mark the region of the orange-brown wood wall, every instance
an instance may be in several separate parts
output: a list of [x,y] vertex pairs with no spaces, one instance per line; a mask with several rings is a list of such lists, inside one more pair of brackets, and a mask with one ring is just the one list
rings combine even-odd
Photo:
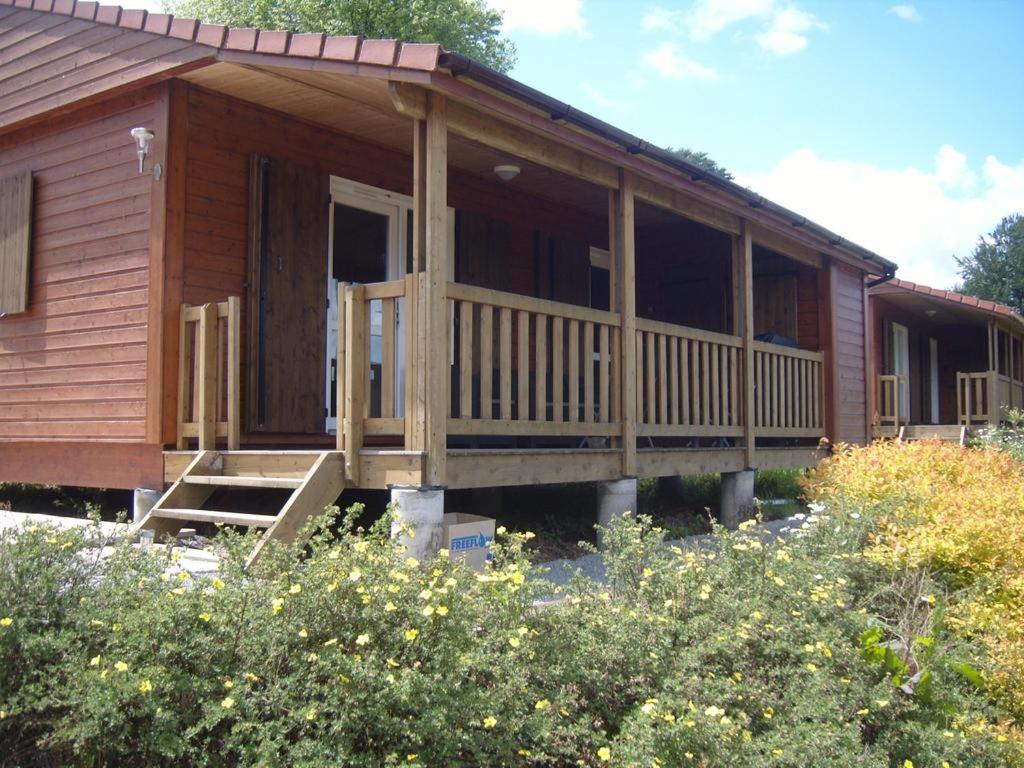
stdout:
[[[130,129],[139,125],[152,126],[158,110],[159,92],[145,91],[0,136],[0,177],[30,169],[34,175],[34,203],[28,312],[0,318],[0,480],[89,485],[136,485],[159,477],[158,454],[135,447],[146,442],[148,333],[152,176],[139,174]],[[50,447],[26,447],[25,441],[45,442]],[[106,448],[86,448],[100,440]]]
[[835,415],[832,436],[835,440],[850,443],[863,443],[867,441],[867,396],[865,336],[866,294],[863,271],[834,262],[831,266],[831,280],[832,382],[831,396]]

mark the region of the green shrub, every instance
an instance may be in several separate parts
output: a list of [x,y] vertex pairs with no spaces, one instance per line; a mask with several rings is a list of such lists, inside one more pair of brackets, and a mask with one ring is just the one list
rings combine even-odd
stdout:
[[427,563],[413,563],[387,538],[386,519],[369,531],[353,530],[354,508],[334,535],[321,520],[308,550],[275,547],[256,574],[240,570],[252,540],[225,535],[226,563],[217,578],[189,575],[165,552],[143,553],[120,542],[108,558],[96,558],[97,531],[60,532],[38,527],[0,535],[0,765],[230,765],[812,766],[1009,765],[1020,759],[1013,741],[999,742],[998,710],[955,666],[973,658],[971,649],[945,630],[941,607],[920,599],[934,589],[926,573],[903,579],[858,555],[874,522],[836,513],[809,518],[788,542],[768,542],[752,527],[732,536],[718,530],[712,551],[692,552],[666,546],[648,518],[616,521],[606,533],[608,585],[577,580],[558,599],[522,553],[528,534],[501,537],[491,568],[477,575],[442,555]]

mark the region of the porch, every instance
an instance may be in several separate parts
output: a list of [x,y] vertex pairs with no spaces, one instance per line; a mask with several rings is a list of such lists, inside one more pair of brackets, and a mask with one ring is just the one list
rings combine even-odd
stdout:
[[[817,457],[817,443],[825,431],[824,353],[805,350],[638,317],[629,332],[633,345],[623,345],[623,315],[454,282],[445,283],[447,334],[428,346],[424,337],[422,304],[429,287],[424,273],[389,282],[338,285],[337,365],[334,389],[338,427],[331,447],[318,440],[288,447],[296,451],[332,447],[343,455],[348,485],[372,488],[427,485],[429,452],[418,448],[427,439],[425,362],[415,351],[426,348],[445,363],[444,404],[446,487],[457,488],[611,480],[626,476],[655,476],[811,465]],[[240,300],[232,297],[224,303],[182,308],[178,434],[178,450],[165,454],[165,477],[173,482],[198,451],[241,448]],[[287,450],[266,451],[250,444],[256,455],[287,454]]]

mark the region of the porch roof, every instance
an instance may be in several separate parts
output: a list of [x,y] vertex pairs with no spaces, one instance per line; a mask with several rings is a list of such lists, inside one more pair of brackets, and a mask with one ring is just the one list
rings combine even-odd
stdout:
[[[164,52],[157,66],[127,68],[116,81],[116,88],[132,83],[179,76],[216,65],[229,64],[252,71],[282,69],[305,73],[307,85],[314,70],[329,78],[363,76],[379,80],[411,82],[488,109],[514,103],[520,110],[514,117],[527,127],[655,178],[671,187],[727,208],[734,214],[767,226],[808,248],[855,262],[867,270],[895,274],[896,264],[780,205],[575,108],[466,57],[442,49],[439,45],[309,33],[235,28],[84,0],[0,0],[0,29],[5,18],[20,9],[67,16],[78,20],[117,27],[128,33],[180,41],[182,48]],[[38,100],[39,112],[16,111],[17,121],[6,119],[0,97],[0,131],[47,111],[47,100]],[[60,106],[95,94],[94,82],[78,96],[71,89]],[[3,6],[14,7],[5,13]]]
[[967,316],[978,319],[986,319],[993,317],[1024,326],[1024,318],[1007,305],[962,294],[952,291],[935,288],[905,280],[894,278],[869,290],[872,295],[894,299],[900,303],[900,298],[917,299],[916,303],[931,305],[951,311],[957,316]]

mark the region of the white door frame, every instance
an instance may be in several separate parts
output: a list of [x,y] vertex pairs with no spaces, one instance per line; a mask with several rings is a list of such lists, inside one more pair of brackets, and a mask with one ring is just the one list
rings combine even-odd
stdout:
[[[327,362],[325,378],[327,404],[336,388],[335,380],[337,345],[338,313],[337,299],[338,281],[333,277],[334,231],[334,204],[340,204],[389,217],[386,280],[401,279],[406,273],[406,255],[409,246],[406,221],[412,214],[414,201],[412,197],[345,178],[331,176],[327,260],[327,327],[326,340]],[[395,378],[395,402],[396,414],[404,414],[405,369],[404,297],[396,301]],[[454,256],[455,222],[454,208],[448,207],[448,280],[454,280]],[[370,332],[376,327],[379,333],[381,311],[379,302],[372,302]],[[336,417],[332,416],[328,407],[325,414],[326,432],[335,433],[337,429]]]
[[895,322],[892,325],[893,372],[897,377],[897,412],[901,423],[909,423],[910,407],[909,377],[910,368],[909,331],[907,327]]

